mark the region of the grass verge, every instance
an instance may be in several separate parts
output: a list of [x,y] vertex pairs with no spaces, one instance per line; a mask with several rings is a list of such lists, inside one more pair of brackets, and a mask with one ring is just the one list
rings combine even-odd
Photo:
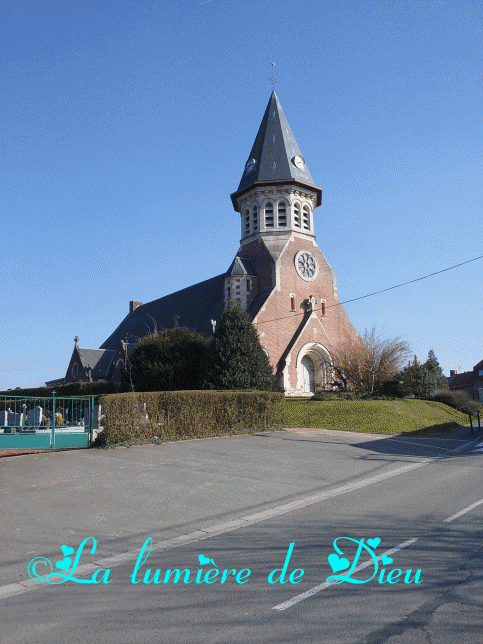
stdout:
[[379,400],[366,400],[312,401],[308,399],[293,399],[287,398],[284,405],[284,427],[319,428],[385,434],[405,434],[417,432],[432,433],[449,431],[468,424],[468,416],[442,403],[415,399]]

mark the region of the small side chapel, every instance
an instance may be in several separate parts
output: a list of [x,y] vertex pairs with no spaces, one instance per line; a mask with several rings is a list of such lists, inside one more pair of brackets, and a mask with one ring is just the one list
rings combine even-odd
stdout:
[[316,243],[314,228],[314,212],[322,203],[322,190],[314,182],[274,90],[271,95],[237,190],[231,196],[233,208],[241,216],[241,238],[239,250],[226,273],[145,304],[138,301],[130,302],[129,314],[98,349],[80,349],[77,337],[64,382],[105,380],[118,381],[130,352],[137,342],[154,323],[157,329],[168,328],[177,325],[211,336],[227,303],[232,301],[249,313],[275,373],[287,395],[311,395],[317,390],[329,388],[332,379],[331,366],[331,352],[347,337],[357,337],[356,333],[338,298],[336,276]]

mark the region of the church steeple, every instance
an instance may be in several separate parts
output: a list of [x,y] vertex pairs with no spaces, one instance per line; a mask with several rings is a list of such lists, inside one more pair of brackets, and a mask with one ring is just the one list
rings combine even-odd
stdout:
[[313,210],[321,204],[322,191],[314,182],[274,90],[271,95],[237,190],[231,197],[234,208],[242,216],[242,241],[256,234],[280,234],[295,232],[313,236]]
[[237,192],[257,182],[275,181],[294,179],[314,186],[314,182],[304,160],[296,140],[286,118],[275,91],[273,91],[266,109],[242,177]]

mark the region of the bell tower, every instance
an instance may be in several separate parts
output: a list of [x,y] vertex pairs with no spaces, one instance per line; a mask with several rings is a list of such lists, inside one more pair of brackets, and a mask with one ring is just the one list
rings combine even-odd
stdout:
[[315,185],[292,131],[288,123],[275,91],[273,90],[248,159],[237,191],[231,195],[234,208],[241,216],[241,246],[260,236],[271,245],[269,240],[280,242],[289,238],[292,232],[308,238],[315,238],[313,217],[314,209],[321,204],[322,189]]

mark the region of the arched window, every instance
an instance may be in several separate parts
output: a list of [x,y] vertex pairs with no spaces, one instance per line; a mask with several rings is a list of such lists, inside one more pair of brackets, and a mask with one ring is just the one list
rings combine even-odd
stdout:
[[252,231],[255,232],[258,230],[258,208],[255,204],[252,208]]
[[274,220],[273,203],[271,202],[267,202],[265,206],[265,226],[266,228],[270,228],[274,226]]
[[78,376],[78,373],[79,371],[77,362],[75,362],[72,367],[71,374],[72,372],[72,376],[75,380]]
[[304,204],[303,209],[303,229],[306,230],[310,230],[310,210],[308,206]]
[[119,359],[116,364],[116,366],[118,370],[122,370],[124,367],[124,361],[121,359]]
[[284,201],[280,201],[278,204],[278,226],[281,227],[286,227],[287,225],[286,210],[286,205]]
[[244,235],[248,235],[250,231],[250,218],[249,209],[244,210]]
[[299,228],[301,228],[301,217],[300,204],[295,202],[294,207],[294,227]]

